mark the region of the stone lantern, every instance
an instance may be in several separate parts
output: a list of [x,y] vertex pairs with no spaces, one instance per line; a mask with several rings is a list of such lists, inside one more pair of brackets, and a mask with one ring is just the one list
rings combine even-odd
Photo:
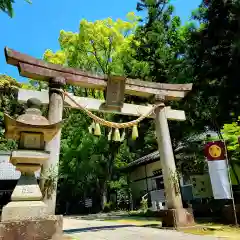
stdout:
[[18,149],[13,151],[10,158],[10,162],[21,172],[21,176],[12,194],[11,199],[12,201],[5,206],[2,211],[2,221],[36,219],[40,219],[47,216],[47,206],[42,200],[43,197],[35,176],[35,172],[39,170],[42,164],[49,159],[49,152],[45,151],[45,144],[53,139],[62,126],[62,121],[54,124],[49,124],[48,120],[43,116],[40,109],[41,103],[38,99],[31,98],[27,102],[27,109],[25,114],[21,115],[15,120],[6,114],[4,115],[5,125],[5,134],[6,138],[16,140],[19,142]]

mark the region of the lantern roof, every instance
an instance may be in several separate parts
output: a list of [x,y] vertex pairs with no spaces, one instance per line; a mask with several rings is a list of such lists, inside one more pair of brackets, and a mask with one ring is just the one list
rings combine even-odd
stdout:
[[19,116],[16,120],[16,121],[27,124],[34,125],[49,125],[49,121],[44,117],[39,109],[33,108],[28,108],[25,113],[25,114]]
[[16,120],[7,114],[4,114],[5,130],[5,137],[9,139],[18,140],[20,139],[20,132],[37,133],[42,133],[44,137],[44,141],[47,142],[51,141],[52,139],[57,133],[61,127],[63,123],[63,121],[58,122],[53,124],[50,124],[48,120],[43,116],[40,109],[41,103],[38,99],[29,99],[27,103],[28,107],[28,108],[25,113],[25,114],[19,116]]

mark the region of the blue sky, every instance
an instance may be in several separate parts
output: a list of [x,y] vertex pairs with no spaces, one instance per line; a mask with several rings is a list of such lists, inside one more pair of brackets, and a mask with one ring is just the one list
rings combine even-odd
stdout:
[[[29,5],[23,0],[17,0],[14,6],[15,15],[13,19],[11,19],[5,14],[0,11],[0,73],[7,74],[21,81],[24,79],[19,76],[17,69],[14,67],[6,64],[3,50],[5,46],[21,52],[26,53],[40,59],[46,49],[51,49],[55,51],[59,49],[58,40],[59,33],[61,29],[69,31],[77,31],[79,23],[82,18],[92,21],[109,17],[112,17],[113,19],[120,18],[124,19],[127,13],[131,11],[135,11],[137,0],[123,0],[119,1],[115,0],[38,0],[32,0],[33,4]],[[201,1],[202,0],[171,0],[172,3],[175,7],[175,14],[181,17],[183,23],[188,20],[192,10],[198,7]]]

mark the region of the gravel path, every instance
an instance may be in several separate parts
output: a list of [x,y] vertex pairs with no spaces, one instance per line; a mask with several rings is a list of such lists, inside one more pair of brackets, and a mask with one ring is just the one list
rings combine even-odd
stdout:
[[166,230],[153,228],[143,227],[137,227],[132,225],[115,223],[116,222],[110,222],[94,220],[81,220],[68,218],[64,218],[64,232],[73,236],[77,239],[84,240],[142,240],[146,239],[157,240],[161,239],[162,240],[211,240],[222,239],[218,238],[209,236],[200,236],[187,234],[171,230]]

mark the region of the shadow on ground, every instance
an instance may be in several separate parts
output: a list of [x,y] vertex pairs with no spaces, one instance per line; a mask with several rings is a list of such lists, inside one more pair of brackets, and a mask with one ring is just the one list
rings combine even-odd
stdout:
[[[65,216],[65,218],[75,219],[80,220],[89,220],[106,221],[116,221],[120,220],[131,221],[131,220],[138,221],[157,221],[161,222],[161,218],[149,217],[129,216],[131,215],[125,214],[113,214],[115,215],[109,214],[92,214],[90,215],[73,215]],[[133,225],[135,224],[133,223],[132,223]]]
[[70,234],[84,232],[95,232],[103,230],[115,230],[119,228],[134,227],[140,227],[138,226],[133,225],[129,224],[131,225],[119,225],[103,226],[89,227],[83,228],[69,229],[65,229],[63,232],[67,234]]
[[130,215],[124,212],[119,212],[115,213],[115,212],[113,213],[103,213],[97,214],[81,215],[68,215],[64,216],[67,218],[71,218],[85,220],[101,220],[105,221],[108,220],[119,219],[127,217]]

